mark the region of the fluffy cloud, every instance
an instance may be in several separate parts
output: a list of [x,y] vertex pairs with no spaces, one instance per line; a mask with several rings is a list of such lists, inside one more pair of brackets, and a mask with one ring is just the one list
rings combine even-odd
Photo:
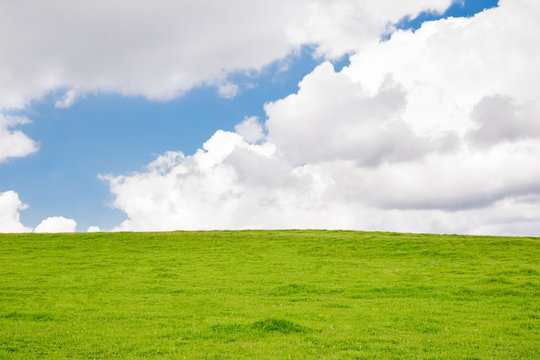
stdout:
[[239,90],[239,89],[238,85],[231,83],[227,83],[220,85],[218,89],[218,94],[222,97],[228,99],[234,98],[237,94]]
[[394,24],[405,16],[415,17],[420,10],[437,13],[442,11],[451,6],[452,0],[414,0],[406,1],[384,0],[375,1],[355,0],[335,0],[333,1],[309,1],[304,4],[301,16],[296,22],[295,26],[289,29],[290,36],[298,41],[311,43],[317,45],[317,53],[323,56],[333,58],[356,51],[367,43],[378,42],[380,35],[389,33],[394,30]]
[[100,232],[102,231],[99,226],[89,226],[87,230],[87,232]]
[[[168,153],[159,158],[144,172],[127,176],[105,177],[115,197],[114,206],[126,212],[129,218],[114,230],[138,230],[280,228],[346,228],[351,229],[457,233],[529,234],[540,228],[540,219],[534,216],[540,209],[540,188],[535,180],[540,174],[540,168],[528,168],[531,160],[540,154],[540,147],[530,154],[526,152],[514,157],[510,149],[499,148],[497,153],[484,157],[477,153],[470,158],[465,154],[438,154],[422,161],[387,164],[378,168],[358,166],[352,161],[337,161],[294,166],[284,159],[273,144],[267,142],[260,145],[249,144],[237,134],[219,131],[195,155],[185,156],[180,153]],[[501,167],[484,161],[492,156],[502,161]],[[506,173],[501,172],[502,167],[511,170]]]
[[389,74],[407,95],[407,105],[401,117],[417,132],[432,135],[450,130],[463,134],[471,128],[473,121],[470,115],[476,105],[486,97],[511,98],[517,107],[538,99],[539,93],[535,79],[540,79],[540,68],[536,65],[540,60],[540,48],[537,44],[538,24],[536,20],[540,13],[540,8],[535,0],[508,0],[500,2],[499,7],[486,10],[470,18],[452,18],[424,23],[418,31],[396,31],[388,42],[373,43],[351,57],[351,66],[342,72],[353,81],[359,83],[370,93],[376,93]]
[[52,216],[54,217],[49,217],[43,220],[34,230],[34,232],[39,233],[64,233],[75,232],[77,224],[75,220],[67,218],[60,216]]
[[[263,138],[250,119],[236,126],[236,133],[219,131],[192,157],[176,152],[166,153],[148,166],[146,171],[129,175],[105,177],[115,198],[113,205],[127,214],[128,219],[116,229],[150,230],[210,228],[341,228],[427,232],[514,234],[537,234],[540,229],[540,170],[540,149],[538,108],[540,71],[540,47],[534,36],[540,32],[538,21],[540,6],[533,0],[506,0],[497,8],[485,11],[469,19],[454,18],[426,23],[416,32],[398,30],[388,41],[368,43],[361,39],[351,40],[350,44],[359,44],[349,66],[336,73],[329,63],[324,63],[303,79],[298,93],[265,105],[267,136]],[[349,47],[346,37],[339,52]],[[333,53],[321,46],[321,52]]]
[[347,193],[347,198],[359,198],[364,203],[378,208],[462,210],[493,205],[501,199],[524,195],[536,195],[540,190],[537,180],[540,174],[538,137],[540,133],[539,90],[534,85],[540,78],[537,63],[540,59],[540,48],[532,35],[540,30],[535,18],[539,14],[540,8],[534,1],[502,1],[500,7],[483,12],[470,19],[454,18],[426,23],[417,32],[403,31],[395,33],[389,41],[369,46],[351,57],[351,65],[339,73],[334,72],[329,64],[323,64],[303,80],[298,93],[266,106],[268,137],[294,163],[323,163],[339,186],[336,196]]
[[[83,3],[64,0],[48,1],[0,1],[0,42],[3,46],[0,61],[0,115],[12,109],[22,109],[31,102],[53,91],[63,93],[54,106],[61,108],[68,107],[87,92],[100,91],[140,96],[156,100],[167,100],[181,95],[193,87],[204,85],[217,86],[219,96],[232,99],[240,90],[238,85],[226,79],[231,72],[256,72],[265,66],[296,51],[303,45],[313,45],[321,56],[336,57],[352,51],[365,43],[376,40],[401,18],[408,15],[414,16],[424,10],[441,12],[451,4],[451,0],[420,0],[401,2],[390,0],[371,2],[356,0],[341,0],[333,2],[322,0],[255,0],[221,1],[217,0],[187,1],[114,1],[97,0]],[[0,116],[0,162],[7,158],[24,156],[37,150],[36,144],[20,131],[10,131]]]
[[[0,192],[0,233],[13,233],[32,232],[32,228],[23,225],[20,221],[20,211],[27,209],[28,205],[23,203],[19,198],[19,195],[13,191]],[[74,232],[77,225],[73,219],[66,218],[59,216],[45,218],[33,231],[37,233]]]
[[62,99],[56,101],[55,106],[55,107],[60,108],[67,108],[71,106],[75,103],[76,100],[78,95],[76,90],[75,89],[71,89],[67,91],[66,91]]
[[247,142],[254,143],[264,138],[265,136],[262,126],[258,121],[258,117],[246,117],[243,121],[235,126],[235,132],[244,138]]
[[499,96],[490,96],[481,100],[473,109],[472,118],[476,123],[478,127],[470,132],[470,140],[475,144],[481,146],[489,146],[499,142],[507,142],[516,141],[522,139],[540,137],[540,99],[535,101],[528,102],[520,106],[515,105],[511,98]]
[[[67,107],[78,93],[94,90],[113,91],[129,95],[142,95],[152,99],[170,99],[193,87],[206,83],[219,85],[225,83],[227,73],[233,71],[256,70],[277,59],[282,58],[303,44],[312,44],[319,47],[321,53],[337,56],[354,49],[362,42],[378,38],[388,25],[407,15],[414,15],[424,10],[443,11],[451,4],[451,0],[420,0],[401,2],[386,0],[377,3],[355,0],[342,0],[330,3],[322,0],[303,0],[295,1],[237,0],[225,2],[217,0],[189,1],[114,1],[97,0],[80,4],[67,0],[53,2],[33,1],[1,2],[0,7],[0,41],[3,55],[0,61],[0,108],[21,107],[52,89],[67,89],[66,97],[57,105]],[[225,94],[231,94],[232,85],[227,85]]]
[[10,158],[23,157],[35,152],[38,150],[38,146],[36,142],[31,139],[19,130],[12,130],[11,128],[15,126],[28,123],[28,119],[21,117],[3,116],[0,112],[0,164]]
[[[256,145],[247,143],[240,135],[229,132],[219,131],[195,154],[189,157],[179,153],[167,153],[149,165],[147,171],[129,176],[104,177],[110,184],[111,191],[116,197],[113,204],[127,213],[130,218],[114,230],[155,230],[263,227],[274,228],[290,215],[288,226],[300,226],[307,224],[315,228],[324,215],[310,209],[319,197],[317,188],[322,181],[309,167],[293,168],[281,159],[271,143]],[[300,214],[294,204],[305,205],[304,215]]]
[[21,202],[16,192],[12,191],[8,191],[0,193],[0,232],[5,233],[12,233],[29,232],[33,229],[24,226],[20,221],[20,216],[19,212],[27,208],[29,206]]
[[400,161],[417,158],[431,149],[443,149],[451,145],[453,134],[446,134],[442,137],[431,139],[420,138],[402,119],[407,104],[405,91],[389,77],[384,80],[374,94],[370,93],[344,73],[336,73],[330,63],[323,63],[301,81],[299,92],[279,101],[267,104],[265,109],[269,119],[266,123],[269,133],[269,140],[278,146],[291,161],[298,163],[338,160],[355,160],[358,164],[372,166],[385,162]]

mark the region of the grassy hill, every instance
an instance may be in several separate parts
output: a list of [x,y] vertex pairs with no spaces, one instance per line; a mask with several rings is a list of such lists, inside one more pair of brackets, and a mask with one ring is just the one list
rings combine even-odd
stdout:
[[223,231],[202,232],[0,235],[0,358],[37,359],[77,358],[122,359],[156,358],[339,359],[540,359],[540,238],[481,237],[333,231]]

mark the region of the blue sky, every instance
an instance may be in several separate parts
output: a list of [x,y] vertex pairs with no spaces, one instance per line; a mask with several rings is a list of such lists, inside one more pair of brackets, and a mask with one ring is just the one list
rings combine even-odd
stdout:
[[461,1],[456,1],[441,15],[434,13],[424,12],[413,18],[407,16],[398,24],[397,28],[408,29],[416,29],[420,27],[423,22],[427,21],[436,20],[445,17],[469,17],[484,10],[497,6],[498,0],[465,0]]
[[[0,165],[3,169],[0,186],[3,190],[16,188],[24,201],[33,204],[21,214],[22,222],[35,226],[48,214],[53,213],[57,215],[76,218],[81,230],[96,224],[103,228],[108,228],[120,222],[126,216],[121,212],[106,205],[111,199],[107,186],[97,178],[97,174],[122,173],[139,170],[166,150],[182,151],[187,154],[193,153],[218,129],[230,130],[246,116],[257,116],[264,118],[263,103],[278,99],[296,91],[298,82],[321,61],[314,59],[309,48],[305,48],[302,53],[277,62],[264,69],[260,75],[250,76],[239,74],[230,76],[238,84],[254,83],[253,88],[243,89],[233,100],[219,97],[214,87],[204,87],[192,89],[185,95],[170,101],[150,101],[141,97],[128,97],[115,94],[89,94],[69,108],[55,108],[59,94],[51,94],[42,101],[34,102],[23,114],[32,118],[33,123],[24,126],[25,133],[40,143],[40,150],[36,154]],[[284,65],[288,66],[286,71],[280,70]]]
[[[135,171],[144,171],[146,165],[160,155],[170,150],[192,154],[218,130],[234,131],[234,126],[246,117],[257,116],[262,124],[267,120],[263,105],[283,98],[298,91],[298,83],[318,65],[330,58],[337,71],[349,63],[349,55],[341,55],[338,60],[315,54],[315,46],[302,45],[301,50],[274,61],[259,72],[239,70],[227,72],[226,80],[239,86],[239,93],[233,98],[228,99],[219,96],[214,85],[197,86],[171,100],[150,100],[145,96],[123,96],[117,92],[96,90],[86,92],[68,108],[58,108],[54,106],[64,91],[56,89],[46,92],[42,98],[32,100],[23,108],[6,113],[27,116],[33,122],[17,127],[39,144],[39,151],[24,157],[11,159],[0,164],[0,191],[14,190],[29,208],[20,212],[21,223],[34,228],[42,219],[53,215],[76,219],[78,231],[83,231],[91,224],[108,230],[127,218],[124,212],[108,205],[114,200],[107,183],[98,179],[98,174],[131,174]],[[497,5],[497,0],[455,2],[443,15],[424,12],[415,17],[405,16],[396,25],[402,29],[418,29],[423,22],[448,17],[466,17]]]

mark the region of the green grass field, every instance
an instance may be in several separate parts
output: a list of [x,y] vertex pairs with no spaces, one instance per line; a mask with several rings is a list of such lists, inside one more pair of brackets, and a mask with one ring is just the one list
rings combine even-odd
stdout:
[[0,358],[33,359],[86,358],[157,359],[197,358],[301,359],[540,359],[540,238],[479,237],[333,231],[224,231],[220,232],[200,232],[0,235]]

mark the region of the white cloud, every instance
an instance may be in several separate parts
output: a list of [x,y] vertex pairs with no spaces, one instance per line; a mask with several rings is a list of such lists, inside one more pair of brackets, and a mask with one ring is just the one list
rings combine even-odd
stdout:
[[[32,228],[23,225],[20,221],[20,211],[27,209],[28,205],[23,203],[19,198],[19,195],[13,191],[0,192],[0,233],[13,233],[32,232]],[[59,216],[45,218],[33,231],[37,233],[74,232],[77,225],[73,219],[66,218]],[[97,227],[89,227],[94,228],[100,229]]]
[[265,136],[262,126],[259,122],[257,117],[253,116],[254,117],[247,117],[240,123],[235,126],[235,132],[244,138],[248,143],[254,143],[264,138]]
[[297,20],[296,26],[289,29],[289,35],[300,42],[317,44],[317,53],[325,57],[336,58],[346,53],[353,53],[368,43],[378,42],[381,34],[385,34],[394,30],[394,24],[407,15],[413,18],[421,11],[427,11],[435,13],[439,13],[451,6],[452,0],[412,0],[406,1],[384,0],[375,1],[353,0],[336,0],[332,1],[308,1],[302,10],[302,20]]
[[[58,102],[58,106],[69,106],[75,98],[75,90],[79,93],[90,91],[111,91],[129,95],[140,95],[153,99],[169,99],[180,95],[191,88],[203,84],[221,85],[229,72],[256,70],[296,50],[303,44],[312,44],[320,48],[320,53],[336,56],[358,48],[359,44],[378,39],[389,23],[394,22],[407,15],[414,15],[425,9],[443,10],[450,5],[451,0],[382,1],[370,2],[355,0],[342,0],[331,2],[323,0],[274,1],[258,0],[238,0],[227,2],[217,0],[189,1],[115,1],[113,5],[108,1],[102,0],[80,3],[64,0],[48,2],[35,1],[0,2],[0,41],[3,53],[0,62],[0,108],[21,108],[31,100],[39,98],[51,90],[67,89],[66,96]],[[232,94],[234,86],[226,85],[226,94]]]
[[[179,158],[166,169],[156,170],[125,177],[110,177],[111,190],[116,197],[114,205],[127,213],[130,218],[115,230],[154,230],[230,228],[350,228],[354,229],[472,233],[531,233],[540,226],[540,219],[533,217],[540,205],[538,199],[525,194],[539,192],[530,181],[537,174],[525,174],[513,182],[515,194],[505,193],[512,182],[506,181],[507,189],[497,184],[501,176],[486,184],[483,174],[488,166],[481,167],[481,159],[470,162],[439,186],[440,175],[451,174],[454,169],[443,164],[438,169],[425,164],[432,177],[421,181],[427,170],[400,171],[393,167],[370,174],[368,170],[358,168],[353,165],[335,163],[292,167],[280,158],[271,144],[249,145],[232,133],[218,132],[209,142],[208,151],[200,151],[192,157]],[[473,169],[478,170],[476,178],[458,179],[462,173]],[[519,173],[528,164],[526,159],[515,167]],[[470,187],[455,187],[459,179]],[[491,166],[493,171],[487,176],[497,175],[497,169]]]
[[[477,152],[470,158],[466,153],[452,154],[438,154],[418,162],[406,162],[378,167],[359,167],[352,161],[336,161],[294,166],[285,160],[271,143],[256,145],[248,144],[236,134],[219,131],[205,145],[206,150],[201,150],[192,156],[175,157],[175,162],[167,161],[168,167],[151,167],[145,172],[127,176],[105,177],[115,198],[113,205],[126,213],[129,218],[114,230],[234,229],[251,228],[334,228],[449,233],[532,234],[540,228],[540,218],[533,216],[540,207],[540,190],[535,180],[540,176],[540,168],[530,168],[530,161],[540,155],[540,148],[518,152],[517,156],[503,148],[495,149],[498,153],[483,156]],[[491,157],[498,158],[509,172],[505,173],[492,162],[485,162]]]
[[539,29],[537,18],[540,14],[540,8],[535,0],[502,0],[498,8],[489,9],[470,18],[452,18],[424,23],[418,31],[396,31],[388,42],[368,45],[351,57],[351,65],[342,72],[373,95],[389,75],[399,84],[407,95],[407,105],[401,118],[418,132],[431,135],[451,130],[464,134],[473,124],[470,115],[476,105],[485,97],[499,96],[512,98],[516,107],[538,98],[538,88],[533,79],[540,79],[540,47],[537,40]]
[[[297,93],[265,106],[267,135],[264,142],[255,145],[242,129],[246,121],[236,128],[237,133],[219,131],[192,157],[171,151],[149,165],[146,171],[130,175],[105,177],[115,198],[113,205],[127,214],[128,219],[116,229],[145,230],[231,228],[340,228],[426,232],[513,234],[537,234],[540,230],[540,162],[540,139],[538,135],[538,102],[540,91],[536,85],[540,80],[540,47],[535,38],[539,31],[540,6],[533,0],[501,1],[500,8],[488,10],[469,19],[458,18],[425,23],[417,32],[399,31],[384,43],[374,42],[366,47],[362,40],[350,40],[350,44],[360,44],[349,66],[338,73],[326,62],[304,78]],[[340,51],[350,47],[345,40]]]
[[469,132],[470,140],[477,145],[484,146],[489,146],[501,142],[509,142],[523,139],[540,137],[540,98],[535,101],[528,102],[520,106],[516,106],[510,97],[492,96],[483,98],[473,109],[472,118],[478,127]]
[[89,226],[87,230],[87,232],[100,232],[102,231],[99,226]]
[[231,132],[218,131],[204,145],[202,149],[192,156],[178,156],[173,159],[168,153],[165,160],[159,158],[153,163],[167,164],[167,167],[150,165],[147,171],[129,176],[109,176],[103,178],[109,182],[111,191],[115,195],[114,206],[126,212],[130,218],[114,230],[155,230],[264,227],[273,228],[283,220],[287,214],[292,215],[295,211],[293,204],[305,204],[305,214],[303,220],[296,216],[289,216],[289,226],[301,226],[307,223],[316,228],[322,215],[311,209],[324,180],[312,173],[310,168],[293,168],[279,158],[272,144],[253,145],[248,143],[239,135]]
[[301,81],[299,92],[273,103],[266,104],[268,139],[279,147],[287,158],[296,163],[300,163],[337,160],[354,160],[359,164],[371,166],[386,162],[402,161],[419,157],[431,149],[443,149],[451,145],[451,134],[432,139],[419,137],[402,119],[407,104],[405,91],[390,78],[386,78],[380,85],[376,92],[372,94],[364,89],[360,83],[354,82],[345,73],[336,73],[330,63],[323,63]]
[[24,226],[20,221],[20,216],[19,212],[28,208],[28,205],[21,202],[17,193],[13,191],[0,192],[0,233],[12,233],[31,232],[32,229]]
[[77,224],[75,220],[67,218],[60,216],[52,216],[54,217],[49,217],[43,220],[34,230],[34,232],[39,233],[64,233],[75,232]]
[[[57,108],[69,107],[81,96],[88,92],[111,92],[157,100],[167,100],[180,96],[193,87],[205,85],[217,86],[219,96],[232,99],[238,92],[238,86],[227,80],[228,74],[238,72],[256,72],[273,62],[299,50],[302,45],[316,46],[319,56],[338,57],[363,45],[375,41],[395,22],[407,15],[414,16],[424,10],[443,11],[451,4],[451,0],[379,1],[342,0],[330,2],[323,0],[236,0],[227,2],[216,0],[190,1],[116,1],[96,0],[82,3],[65,0],[51,1],[0,1],[0,42],[2,49],[0,60],[0,115],[12,109],[24,109],[31,101],[40,99],[52,91],[63,92],[63,96],[54,103]],[[25,156],[37,150],[35,143],[20,131],[10,131],[0,121],[0,162],[7,158]]]
[[232,83],[227,83],[220,85],[218,88],[218,92],[219,96],[220,96],[227,99],[231,99],[235,97],[238,93],[239,89],[237,85]]
[[55,106],[55,107],[60,108],[67,108],[73,105],[78,95],[76,90],[74,89],[70,89],[65,93],[63,98],[60,100],[56,101]]
[[15,126],[28,123],[28,119],[22,117],[4,116],[0,113],[0,164],[11,158],[23,157],[38,151],[38,144],[33,140],[19,130],[12,130],[11,128]]

